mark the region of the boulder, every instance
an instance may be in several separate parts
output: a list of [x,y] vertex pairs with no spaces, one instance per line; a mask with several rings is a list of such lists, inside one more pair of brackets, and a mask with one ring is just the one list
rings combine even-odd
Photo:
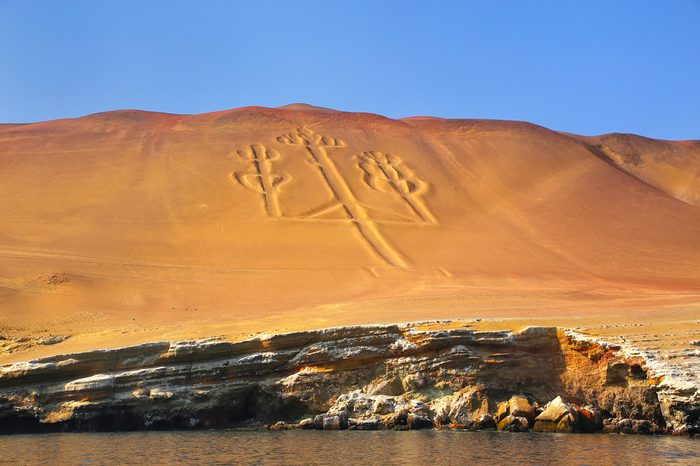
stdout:
[[287,424],[286,423],[282,421],[279,421],[269,426],[269,429],[272,430],[287,430],[288,428]]
[[535,418],[536,414],[535,408],[530,404],[529,400],[526,397],[519,395],[511,397],[508,403],[509,415],[517,417],[523,417],[527,419],[531,422]]
[[495,419],[497,423],[499,422],[509,415],[526,418],[531,423],[534,419],[536,415],[536,410],[530,403],[527,397],[520,395],[515,395],[506,402],[499,403],[496,414]]
[[403,409],[396,412],[387,415],[382,418],[382,422],[385,429],[398,429],[407,428],[408,420],[408,409]]
[[432,418],[433,413],[432,412],[430,406],[423,401],[418,399],[413,399],[409,401],[408,406],[409,412],[413,413],[417,415],[429,418]]
[[578,409],[579,431],[587,433],[601,432],[603,429],[603,417],[599,409],[591,406],[586,406]]
[[348,421],[348,430],[377,430],[379,427],[379,420],[375,418],[366,419],[350,418]]
[[488,398],[481,387],[476,386],[463,389],[450,396],[442,398],[431,404],[435,412],[435,424],[440,426],[463,429],[479,429],[476,425],[478,420],[489,413],[490,409],[490,403]]
[[374,402],[373,409],[373,413],[379,415],[383,415],[388,414],[394,412],[396,402],[393,398],[389,397],[377,397]]
[[626,418],[620,419],[614,418],[612,419],[607,419],[604,424],[604,432],[609,433],[622,433],[631,434],[633,429],[636,424],[635,420],[630,419]]
[[417,429],[421,429],[434,428],[434,423],[428,416],[415,413],[409,413],[407,416],[407,424],[408,428],[412,430]]
[[[313,419],[313,428],[320,430],[338,430],[347,428],[347,416],[345,412],[336,413],[330,412],[329,413],[318,415]],[[311,428],[310,426],[305,428]]]
[[314,427],[314,419],[312,418],[305,418],[299,422],[299,428],[304,429],[313,429]]
[[665,433],[665,429],[647,420],[623,418],[624,419],[606,419],[604,422],[604,426],[603,431],[606,433],[614,433],[633,434],[648,435]]
[[513,432],[518,432],[527,431],[529,427],[529,423],[526,417],[522,417],[509,415],[504,418],[498,423],[498,430]]
[[572,405],[566,402],[559,396],[546,405],[544,411],[537,416],[532,430],[543,432],[573,432],[578,429],[578,412]]
[[496,423],[491,415],[487,413],[480,416],[477,420],[474,426],[475,430],[495,429],[497,427]]
[[342,427],[341,418],[340,416],[335,415],[333,416],[327,416],[323,418],[323,430],[341,430]]
[[495,416],[495,422],[498,423],[506,417],[508,416],[509,412],[509,403],[507,402],[502,402],[498,404],[497,410]]
[[692,437],[700,432],[700,429],[691,425],[684,424],[679,426],[672,430],[671,434],[674,436],[688,436]]

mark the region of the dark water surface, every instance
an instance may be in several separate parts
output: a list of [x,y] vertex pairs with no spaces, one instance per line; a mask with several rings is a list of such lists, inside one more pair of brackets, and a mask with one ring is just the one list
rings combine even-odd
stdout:
[[469,464],[562,464],[566,465],[601,464],[635,465],[642,464],[700,464],[700,440],[687,438],[608,435],[522,434],[491,432],[419,431],[400,432],[386,431],[364,432],[351,431],[333,432],[301,431],[198,431],[192,432],[85,433],[0,436],[0,463],[7,464],[225,464],[423,464],[440,465]]

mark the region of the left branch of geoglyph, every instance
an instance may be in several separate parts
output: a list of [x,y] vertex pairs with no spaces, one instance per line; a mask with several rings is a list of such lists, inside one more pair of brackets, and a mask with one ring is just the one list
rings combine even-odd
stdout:
[[273,172],[272,161],[279,159],[280,155],[278,152],[267,148],[261,145],[250,145],[237,151],[238,155],[251,163],[250,169],[245,172],[236,172],[235,177],[241,185],[263,196],[265,209],[269,216],[276,219],[282,216],[279,200],[279,188],[282,184],[290,179],[290,177],[279,175]]

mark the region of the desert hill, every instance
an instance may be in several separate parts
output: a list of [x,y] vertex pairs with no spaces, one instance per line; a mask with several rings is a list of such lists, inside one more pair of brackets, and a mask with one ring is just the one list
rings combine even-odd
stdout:
[[224,335],[233,339],[256,333],[344,324],[450,318],[509,319],[612,327],[642,323],[682,329],[684,341],[698,328],[700,296],[700,141],[657,141],[633,135],[575,136],[520,122],[415,117],[398,120],[295,104],[280,108],[251,107],[198,115],[179,115],[126,110],[31,124],[0,126],[0,333],[7,342],[4,361],[41,354],[170,338]]

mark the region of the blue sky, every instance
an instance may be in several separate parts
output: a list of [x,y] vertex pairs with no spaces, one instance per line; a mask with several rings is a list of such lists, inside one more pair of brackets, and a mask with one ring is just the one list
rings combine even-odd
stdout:
[[197,113],[249,105],[278,106],[297,101],[349,111],[367,111],[393,117],[428,115],[457,118],[488,118],[526,120],[559,130],[585,134],[628,132],[669,139],[700,139],[700,0],[648,1],[400,1],[173,1],[58,1],[0,0],[0,122],[30,122],[128,108],[180,113]]

